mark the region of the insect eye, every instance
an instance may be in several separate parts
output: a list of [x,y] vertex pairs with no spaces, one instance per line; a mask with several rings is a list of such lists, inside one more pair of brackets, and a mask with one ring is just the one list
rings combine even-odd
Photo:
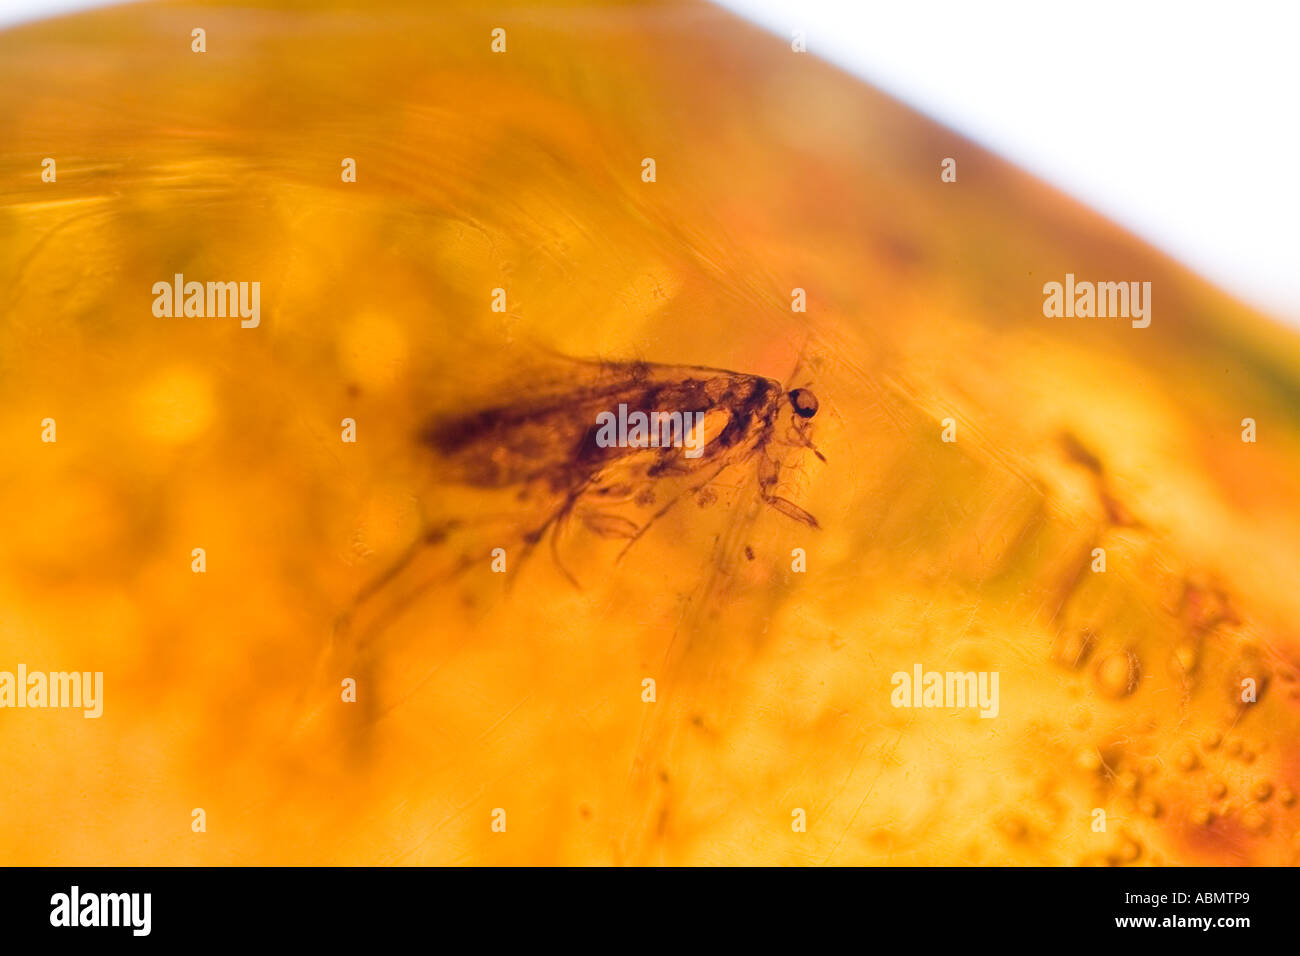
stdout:
[[808,419],[816,415],[819,405],[816,396],[808,389],[799,388],[791,391],[788,396],[796,414],[803,418]]

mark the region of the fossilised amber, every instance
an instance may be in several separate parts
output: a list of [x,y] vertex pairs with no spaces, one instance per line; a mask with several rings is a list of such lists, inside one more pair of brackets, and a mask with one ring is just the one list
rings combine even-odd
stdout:
[[[0,671],[103,673],[103,712],[0,708],[0,863],[280,863],[1289,864],[1296,858],[1300,475],[1300,358],[1296,338],[1056,192],[785,42],[698,2],[410,4],[360,1],[214,7],[143,3],[7,30],[0,45]],[[691,395],[689,365],[725,371],[742,436],[716,475],[628,455],[598,468],[560,439],[592,425],[542,400],[661,377]],[[1066,276],[1151,283],[1149,327],[1116,318],[1044,316],[1043,284]],[[258,323],[184,307],[154,310],[155,285],[183,281],[259,284]],[[500,439],[431,442],[497,408]],[[954,695],[998,692],[996,715]]]

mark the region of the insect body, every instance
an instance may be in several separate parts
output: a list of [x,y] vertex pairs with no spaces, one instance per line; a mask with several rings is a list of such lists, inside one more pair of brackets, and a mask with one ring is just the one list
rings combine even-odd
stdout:
[[[603,363],[597,366],[578,363],[588,380],[581,385],[565,384],[471,414],[439,417],[426,423],[419,440],[433,455],[444,480],[486,488],[518,487],[521,497],[549,497],[555,504],[525,539],[529,547],[574,515],[597,534],[635,540],[684,496],[701,492],[728,467],[756,460],[761,499],[790,518],[817,528],[816,518],[776,492],[781,466],[772,449],[779,445],[808,447],[821,459],[808,434],[819,403],[806,387],[788,391],[769,378],[710,368],[666,366],[643,363]],[[646,512],[638,522],[612,508],[629,502]],[[610,441],[615,410],[619,419],[618,441]],[[664,495],[665,489],[681,485],[681,491]]]
[[[571,362],[558,370],[529,374],[527,392],[508,401],[484,402],[481,410],[437,415],[425,420],[415,436],[418,449],[431,466],[435,484],[483,493],[436,519],[425,518],[425,530],[393,563],[361,589],[335,626],[338,635],[351,631],[357,647],[364,646],[431,586],[480,562],[483,553],[477,545],[450,557],[460,535],[472,533],[474,526],[504,520],[511,529],[500,540],[520,542],[509,571],[514,574],[548,533],[556,566],[576,587],[580,584],[561,559],[558,541],[562,530],[573,520],[600,537],[625,540],[620,557],[662,517],[685,499],[706,507],[719,498],[711,485],[729,469],[751,467],[760,499],[788,517],[817,529],[814,516],[778,493],[783,457],[778,450],[805,447],[825,461],[808,434],[819,403],[808,388],[786,389],[770,378],[710,368],[632,363]],[[678,427],[621,435],[610,443],[609,417],[616,414],[629,421],[678,422]],[[385,611],[376,610],[366,626],[354,618],[382,592],[391,592]],[[441,556],[426,573],[413,570],[427,552]]]

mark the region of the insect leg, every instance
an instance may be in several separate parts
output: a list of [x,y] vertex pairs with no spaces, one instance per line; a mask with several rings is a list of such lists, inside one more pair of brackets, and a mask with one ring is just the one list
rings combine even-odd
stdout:
[[564,565],[559,554],[558,545],[559,525],[570,513],[586,487],[585,483],[567,493],[564,503],[539,527],[523,536],[524,545],[522,554],[516,565],[516,571],[531,554],[536,546],[550,530],[550,546],[556,565],[568,580],[577,588],[581,589],[581,585],[576,578]]
[[627,552],[636,542],[658,519],[662,517],[683,497],[688,494],[692,494],[708,485],[731,463],[725,460],[709,476],[699,483],[685,489],[674,497],[665,505],[655,512],[637,532],[631,536],[627,543],[620,551],[616,559],[619,562]]
[[341,613],[335,622],[335,630],[346,626],[357,609],[398,576],[424,548],[441,543],[456,526],[458,522],[448,522],[427,529],[413,541],[401,555],[381,573],[363,586],[354,597],[348,609]]
[[779,479],[779,464],[764,453],[761,456],[759,468],[759,491],[764,502],[789,517],[817,529],[821,528],[815,517],[805,510],[774,492]]
[[810,513],[782,497],[765,493],[762,498],[766,503],[787,516],[804,523],[816,529],[821,529],[815,517]]
[[[401,577],[423,551],[441,543],[460,522],[447,522],[439,525],[428,526],[388,567],[365,583],[333,621],[326,641],[317,656],[313,669],[298,698],[298,711],[302,713],[297,732],[312,724],[322,712],[319,705],[325,687],[338,687],[337,678],[343,674],[356,676],[359,682],[369,684],[373,666],[370,644],[373,638],[395,619],[421,593],[440,579],[458,574],[468,566],[464,561],[450,571],[443,570],[367,621],[361,629],[355,626],[361,611],[371,605],[377,596]],[[368,694],[360,698],[367,710],[373,703],[373,696]],[[309,706],[308,700],[316,700],[317,704]]]

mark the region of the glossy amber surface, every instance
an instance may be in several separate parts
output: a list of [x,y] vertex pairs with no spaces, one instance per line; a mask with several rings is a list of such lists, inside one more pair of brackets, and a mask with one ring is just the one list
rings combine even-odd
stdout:
[[[1075,203],[815,58],[702,3],[405,4],[138,4],[7,30],[0,46],[0,670],[103,671],[104,712],[0,708],[0,863],[265,863],[1292,864],[1298,851],[1300,559],[1300,355],[1297,339]],[[565,497],[544,484],[477,481],[426,436],[428,425],[591,385],[593,364],[716,368],[811,390],[820,406],[807,431],[825,462],[775,424],[776,493],[817,518],[815,528],[766,503],[759,460],[740,459],[703,488],[638,471],[632,511],[591,507],[532,538]],[[1042,285],[1065,276],[1152,283],[1152,323],[1044,317]],[[999,712],[893,706],[891,677],[924,669],[998,673]],[[260,282],[260,321],[154,315],[154,283],[191,280]],[[627,548],[650,505],[682,497]],[[566,449],[540,441],[537,460],[557,474]],[[478,446],[483,475],[513,461]],[[957,182],[940,180],[943,158],[957,159]]]

